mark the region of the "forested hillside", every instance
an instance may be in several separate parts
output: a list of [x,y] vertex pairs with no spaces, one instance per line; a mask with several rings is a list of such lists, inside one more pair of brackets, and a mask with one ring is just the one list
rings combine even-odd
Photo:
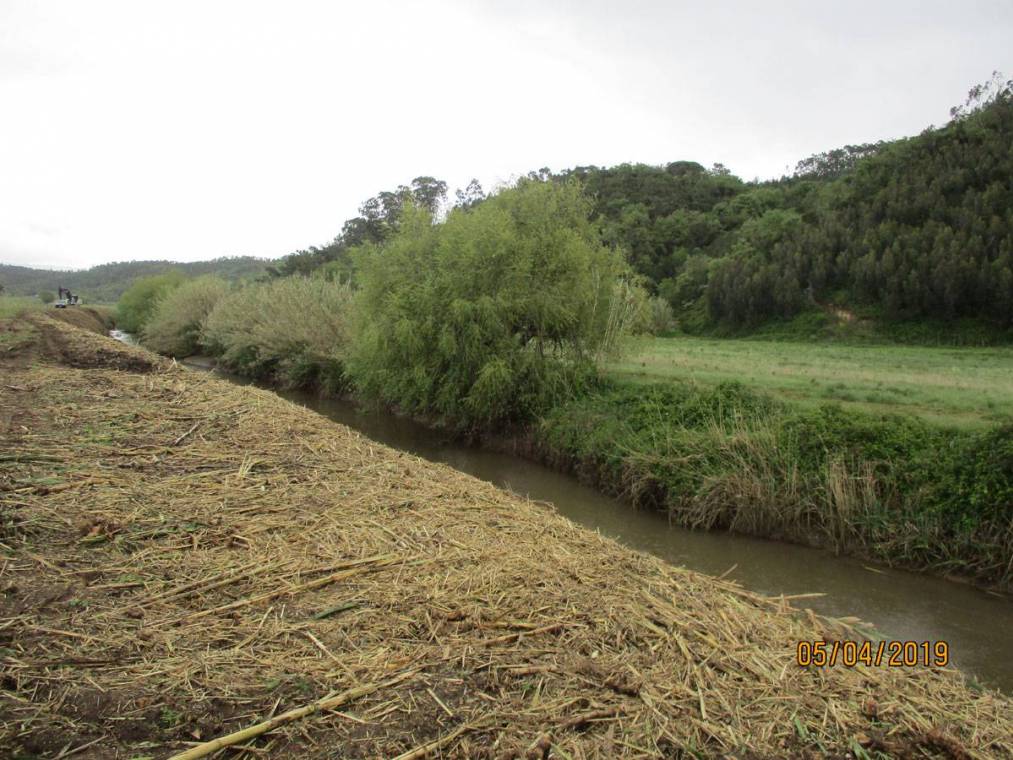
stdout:
[[714,265],[705,294],[710,317],[748,324],[773,315],[792,315],[814,300],[879,306],[888,317],[941,318],[978,317],[1005,327],[1013,322],[1013,103],[1007,95],[980,111],[958,116],[946,127],[882,146],[876,154],[858,163],[853,171],[798,198],[799,206],[783,212],[767,212],[756,220],[768,237],[742,236],[727,259]]
[[[718,163],[709,169],[689,160],[659,166],[627,164],[611,167],[583,166],[557,173],[544,168],[527,174],[528,180],[558,182],[578,179],[593,204],[593,214],[605,242],[624,249],[647,289],[669,303],[683,330],[752,329],[770,320],[788,318],[807,311],[858,312],[884,323],[929,321],[943,325],[965,317],[980,328],[974,336],[1008,334],[1013,324],[1013,85],[997,75],[988,84],[971,89],[966,105],[952,109],[950,123],[907,139],[845,146],[800,160],[793,176],[765,182],[743,182]],[[401,208],[409,201],[435,212],[446,207],[446,184],[431,177],[418,177],[409,185],[370,198],[330,244],[286,256],[272,272],[277,275],[305,274],[325,267],[335,273],[351,273],[351,249],[363,243],[381,243],[397,230]],[[458,192],[454,206],[474,207],[487,197],[476,181]]]
[[578,168],[556,176],[581,178],[594,200],[606,239],[629,250],[634,266],[689,325],[721,323],[743,327],[825,305],[873,310],[885,319],[943,319],[971,316],[1003,328],[1013,324],[1013,108],[1009,82],[996,81],[972,91],[967,107],[955,109],[948,125],[896,142],[848,146],[800,161],[794,176],[773,182],[743,183],[718,165],[710,170],[692,162],[676,162],[663,167],[635,165]]
[[99,265],[89,269],[68,271],[39,269],[0,263],[0,281],[6,294],[31,296],[44,291],[55,292],[59,286],[70,288],[87,302],[115,302],[135,279],[176,270],[187,276],[213,274],[231,280],[256,277],[264,274],[269,261],[251,257],[227,257],[206,261],[183,263],[159,260],[122,262]]

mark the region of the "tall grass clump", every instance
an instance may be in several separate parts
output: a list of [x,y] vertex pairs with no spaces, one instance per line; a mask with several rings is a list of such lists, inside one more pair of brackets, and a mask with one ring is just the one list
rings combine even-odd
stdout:
[[649,299],[646,305],[647,319],[647,332],[654,335],[658,335],[670,332],[676,328],[676,322],[671,304],[666,299],[656,296]]
[[1013,578],[1013,425],[986,432],[958,433],[939,429],[910,416],[861,414],[830,405],[815,409],[797,409],[731,382],[708,388],[675,381],[661,385],[613,384],[553,409],[533,428],[533,445],[540,458],[574,472],[606,491],[646,507],[667,510],[676,522],[691,528],[724,529],[828,547],[901,565],[961,573],[1008,587]]
[[290,277],[263,283],[254,283],[234,291],[220,301],[208,315],[203,328],[202,342],[206,349],[232,370],[251,377],[271,378],[292,386],[322,386],[326,391],[337,392],[345,388],[344,363],[349,341],[349,319],[353,293],[349,285],[323,278]]
[[212,275],[189,280],[165,293],[156,303],[150,317],[144,325],[141,334],[142,343],[149,348],[162,354],[181,357],[196,353],[200,347],[201,333],[204,321],[217,303],[227,295],[229,287],[225,281]]
[[169,292],[183,284],[187,279],[180,271],[171,271],[166,273],[137,279],[131,285],[121,296],[117,304],[115,321],[120,330],[139,335],[153,313],[158,302]]
[[577,184],[525,181],[469,209],[456,208],[437,226],[422,209],[407,208],[396,236],[381,247],[365,247],[358,252],[356,277],[361,289],[358,296],[350,373],[360,393],[410,412],[436,417],[462,428],[492,427],[529,419],[567,399],[591,381],[595,359],[610,349],[624,332],[633,311],[627,285],[633,279],[621,253],[604,245],[589,218],[590,206]]

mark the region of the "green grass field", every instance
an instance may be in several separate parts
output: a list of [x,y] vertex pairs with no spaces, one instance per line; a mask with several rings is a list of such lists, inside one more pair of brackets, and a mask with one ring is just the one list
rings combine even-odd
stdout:
[[8,319],[17,316],[27,310],[35,310],[45,308],[43,304],[36,298],[31,297],[9,296],[0,296],[0,319]]
[[689,380],[708,385],[735,380],[778,397],[806,405],[834,402],[872,412],[912,413],[938,425],[959,428],[983,428],[1013,415],[1013,348],[970,348],[890,346],[861,346],[836,344],[771,342],[756,340],[711,339],[679,336],[671,338],[632,338],[627,354],[606,368],[613,377],[638,382],[656,382],[668,379]]
[[5,296],[0,296],[0,354],[15,350],[33,341],[36,330],[30,325],[24,322],[16,326],[12,323],[13,319],[28,311],[40,310],[46,307],[37,299],[29,297]]

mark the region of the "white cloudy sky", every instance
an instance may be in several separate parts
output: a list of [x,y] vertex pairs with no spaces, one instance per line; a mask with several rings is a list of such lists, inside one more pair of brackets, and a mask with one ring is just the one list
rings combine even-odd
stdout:
[[725,164],[743,178],[780,176],[801,157],[837,145],[908,135],[948,119],[948,109],[995,69],[1013,72],[1013,2],[740,2],[534,1],[321,2],[37,0],[0,0],[0,262],[77,268],[107,261],[158,258],[193,260],[240,254],[275,256],[331,239],[364,198],[426,173],[462,187],[474,175],[488,187],[534,168],[687,159]]

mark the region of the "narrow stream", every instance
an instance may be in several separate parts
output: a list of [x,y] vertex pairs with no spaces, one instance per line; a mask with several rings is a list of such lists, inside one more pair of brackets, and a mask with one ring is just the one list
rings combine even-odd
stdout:
[[[735,567],[728,575],[750,590],[771,595],[821,592],[826,595],[797,603],[834,617],[855,616],[875,625],[883,637],[907,640],[947,640],[953,664],[985,685],[1013,694],[1013,601],[963,584],[925,575],[895,570],[805,547],[722,532],[695,532],[671,526],[663,514],[641,511],[580,484],[576,479],[511,455],[469,447],[423,425],[381,411],[358,408],[349,401],[323,398],[308,392],[278,391],[279,395],[348,426],[377,441],[451,467],[533,499],[553,503],[559,512],[576,522],[613,537],[627,545],[699,572],[716,575]],[[218,371],[219,375],[241,385],[252,382]],[[213,362],[193,361],[192,366],[205,370],[213,368]]]

